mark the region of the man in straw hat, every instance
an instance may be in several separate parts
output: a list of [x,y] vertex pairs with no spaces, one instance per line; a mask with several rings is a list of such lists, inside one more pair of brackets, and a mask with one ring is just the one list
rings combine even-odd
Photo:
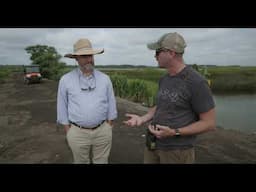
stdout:
[[194,150],[194,146],[197,133],[198,134],[215,129],[215,106],[211,91],[206,80],[198,73],[193,68],[186,65],[183,60],[183,55],[186,45],[184,38],[179,33],[166,33],[156,42],[148,44],[148,48],[155,51],[155,56],[160,68],[165,68],[168,73],[159,80],[159,89],[157,95],[156,104],[153,108],[149,109],[148,113],[142,116],[139,116],[135,114],[127,114],[125,115],[131,119],[123,122],[130,126],[139,126],[147,122],[151,122],[148,126],[146,141],[146,146],[144,152],[144,163],[194,163],[195,159]]
[[79,67],[62,76],[59,82],[57,101],[57,123],[64,125],[67,141],[73,153],[74,163],[88,163],[103,164],[108,163],[108,158],[110,153],[112,141],[112,133],[113,121],[117,116],[116,102],[111,81],[107,75],[95,69],[94,68],[94,55],[103,53],[105,50],[96,50],[92,48],[91,42],[87,39],[79,39],[74,45],[74,52],[71,54],[66,54],[64,57],[73,58],[78,62]]

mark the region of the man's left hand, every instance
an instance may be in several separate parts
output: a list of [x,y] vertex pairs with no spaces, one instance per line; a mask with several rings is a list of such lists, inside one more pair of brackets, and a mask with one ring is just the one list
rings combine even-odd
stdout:
[[153,125],[149,125],[148,127],[151,133],[155,135],[156,137],[160,139],[161,138],[172,136],[176,135],[175,134],[175,130],[168,127],[169,126],[165,126],[159,125],[158,124],[154,127]]

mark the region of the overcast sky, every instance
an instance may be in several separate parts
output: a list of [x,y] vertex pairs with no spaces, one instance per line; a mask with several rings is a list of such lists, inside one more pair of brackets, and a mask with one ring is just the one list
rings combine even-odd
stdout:
[[[0,28],[0,64],[17,65],[30,64],[30,55],[26,53],[25,48],[28,46],[39,44],[43,45],[54,46],[58,53],[62,55],[73,52],[73,44],[80,38],[87,38],[91,40],[94,49],[104,48],[105,52],[102,54],[94,56],[96,65],[117,65],[126,64],[137,65],[158,66],[154,56],[154,51],[147,49],[146,44],[156,40],[165,33],[174,32],[180,33],[184,38],[187,44],[184,56],[184,59],[187,64],[212,65],[229,65],[256,66],[256,28]],[[62,58],[62,61],[70,65],[76,65],[75,59]]]

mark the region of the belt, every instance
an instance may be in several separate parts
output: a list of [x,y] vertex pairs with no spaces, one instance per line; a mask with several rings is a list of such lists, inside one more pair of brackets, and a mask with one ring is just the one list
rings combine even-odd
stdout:
[[94,127],[88,128],[90,127],[84,127],[77,124],[73,122],[69,121],[69,122],[77,127],[84,129],[89,129],[93,130],[97,128],[102,125],[105,121],[104,119],[101,123]]

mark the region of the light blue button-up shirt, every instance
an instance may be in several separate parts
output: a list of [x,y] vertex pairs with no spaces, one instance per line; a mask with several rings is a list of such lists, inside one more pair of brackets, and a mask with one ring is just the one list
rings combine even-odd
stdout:
[[57,100],[57,122],[60,124],[67,125],[71,121],[85,127],[94,127],[100,123],[104,120],[114,120],[117,116],[116,102],[114,94],[113,89],[112,83],[109,77],[105,74],[95,69],[94,70],[92,76],[87,77],[83,75],[81,70],[77,68],[62,76],[59,82]]

